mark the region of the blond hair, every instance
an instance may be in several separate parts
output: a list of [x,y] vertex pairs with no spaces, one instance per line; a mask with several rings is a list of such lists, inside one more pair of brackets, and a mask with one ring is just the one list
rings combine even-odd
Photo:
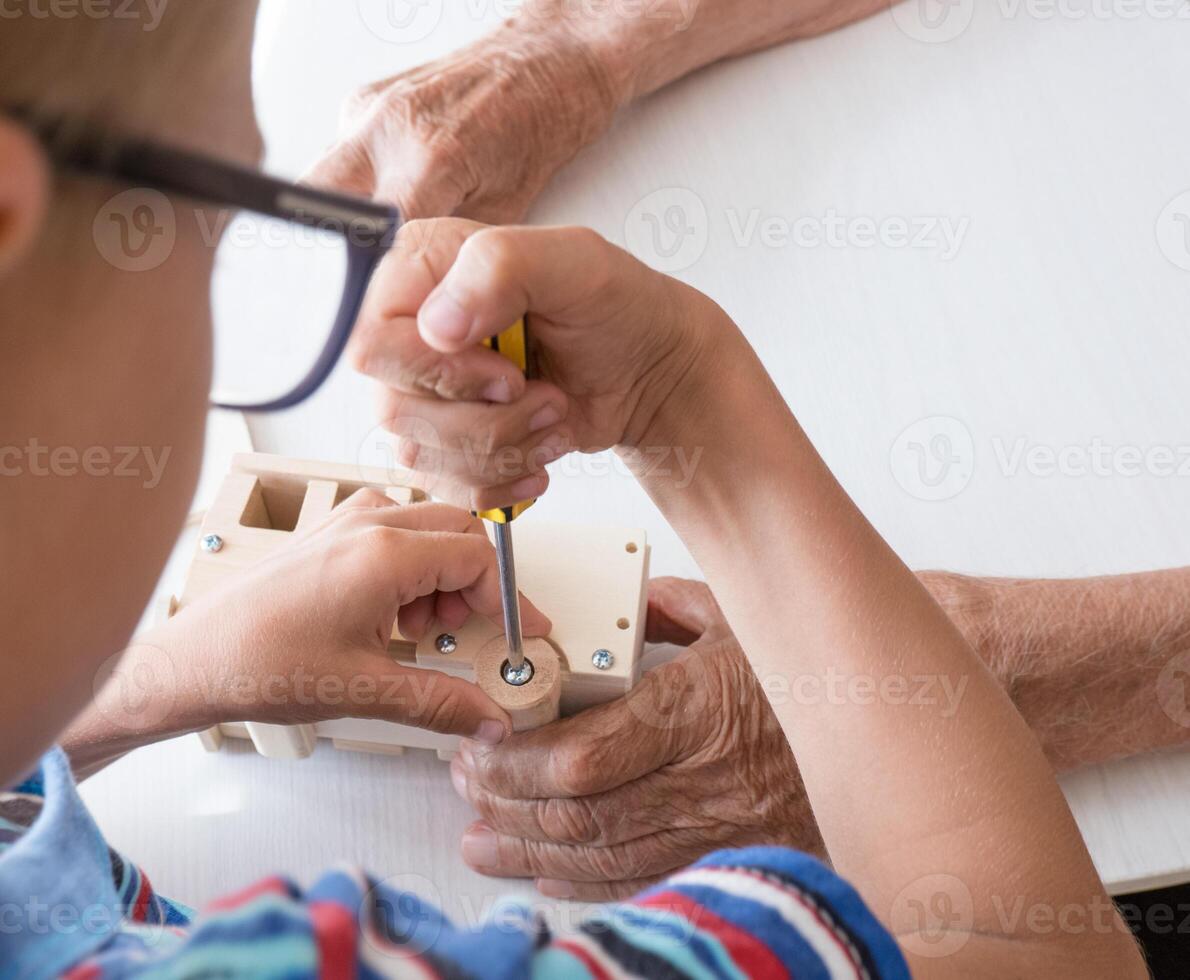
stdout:
[[0,21],[4,54],[0,61],[0,101],[6,109],[17,109],[46,120],[70,120],[76,128],[103,133],[111,130],[134,136],[166,136],[180,142],[210,108],[222,76],[229,71],[243,72],[235,60],[247,58],[236,32],[251,37],[242,18],[255,16],[254,0],[120,0],[98,3],[87,0],[7,0]]

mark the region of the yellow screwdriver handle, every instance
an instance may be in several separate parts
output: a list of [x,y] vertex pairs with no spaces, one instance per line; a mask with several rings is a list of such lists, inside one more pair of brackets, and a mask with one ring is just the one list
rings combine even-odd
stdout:
[[[528,340],[523,317],[497,335],[484,340],[483,345],[505,357],[518,367],[524,374],[528,375]],[[535,503],[535,499],[519,502],[509,506],[476,512],[480,518],[497,523],[509,523]]]

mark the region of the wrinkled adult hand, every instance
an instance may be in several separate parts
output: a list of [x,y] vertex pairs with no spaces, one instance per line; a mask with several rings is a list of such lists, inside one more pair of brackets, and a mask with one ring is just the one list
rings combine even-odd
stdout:
[[518,220],[556,171],[608,127],[618,102],[611,76],[588,45],[580,42],[562,24],[522,16],[466,47],[437,60],[364,87],[349,100],[343,111],[341,138],[305,177],[311,183],[396,204],[407,218],[461,215],[496,224]]
[[495,748],[468,742],[450,766],[456,788],[484,818],[469,828],[462,841],[463,858],[475,869],[494,876],[536,878],[539,890],[550,896],[602,901],[626,896],[719,847],[758,843],[779,844],[820,853],[822,848],[793,757],[762,690],[705,583],[663,577],[649,583],[648,640],[687,646],[677,659],[649,672],[627,697],[533,731],[515,734]]

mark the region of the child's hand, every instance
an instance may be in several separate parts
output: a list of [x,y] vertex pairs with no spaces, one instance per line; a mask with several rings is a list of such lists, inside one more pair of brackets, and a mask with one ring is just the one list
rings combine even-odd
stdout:
[[[590,230],[578,228],[486,227],[460,218],[409,223],[377,274],[351,345],[355,366],[384,385],[380,418],[401,438],[399,463],[419,472],[433,493],[481,510],[541,494],[549,480],[541,467],[572,450],[650,449],[650,425],[659,405],[668,399],[670,409],[682,399],[681,381],[728,337],[739,333],[723,312],[702,294],[643,265]],[[479,346],[482,340],[508,327],[527,311],[538,377],[527,384],[509,361]]]
[[[388,650],[395,620],[409,640],[421,636],[436,617],[447,629],[459,627],[473,611],[499,621],[502,614],[495,554],[477,518],[447,505],[430,503],[399,507],[374,490],[360,490],[333,511],[326,521],[220,590],[187,607],[130,651],[133,657],[165,653],[171,678],[174,731],[233,721],[304,723],[343,717],[375,718],[496,742],[512,729],[506,714],[474,684],[436,671],[397,664]],[[545,635],[551,627],[547,618],[522,599],[522,621],[526,635]],[[120,673],[134,676],[130,667],[121,666]]]

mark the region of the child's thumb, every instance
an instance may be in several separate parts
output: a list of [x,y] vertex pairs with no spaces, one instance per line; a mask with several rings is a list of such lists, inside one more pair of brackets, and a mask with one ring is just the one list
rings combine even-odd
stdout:
[[474,683],[433,670],[411,667],[398,667],[377,679],[375,685],[370,685],[375,696],[366,693],[361,685],[352,697],[356,716],[388,721],[439,733],[463,736],[491,745],[497,744],[512,730],[511,721],[505,712]]

